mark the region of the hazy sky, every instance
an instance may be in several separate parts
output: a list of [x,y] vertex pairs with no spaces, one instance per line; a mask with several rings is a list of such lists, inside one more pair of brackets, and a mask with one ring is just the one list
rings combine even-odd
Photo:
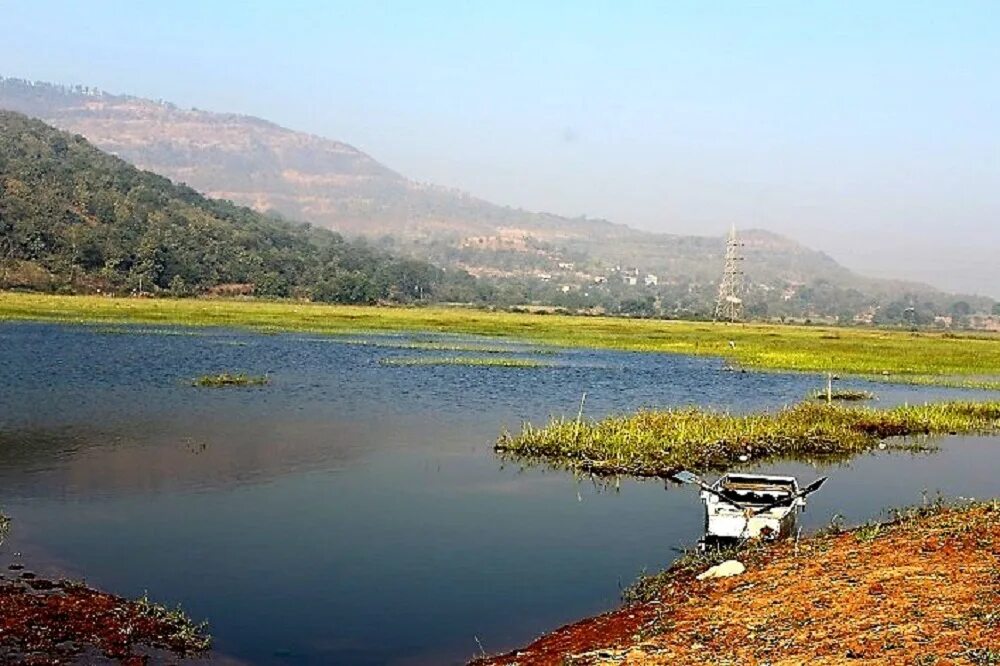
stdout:
[[921,279],[941,287],[1000,296],[1000,2],[849,2],[430,2],[141,2],[0,0],[0,75],[82,84],[214,110],[243,112],[351,143],[408,176],[466,190],[499,203],[565,214],[599,216],[649,230],[720,235],[733,223],[782,232],[870,275]]

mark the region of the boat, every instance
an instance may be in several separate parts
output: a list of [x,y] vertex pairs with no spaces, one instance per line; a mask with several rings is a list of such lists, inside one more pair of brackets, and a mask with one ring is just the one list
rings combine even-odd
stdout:
[[750,539],[774,540],[787,537],[794,533],[798,514],[806,506],[806,497],[820,488],[826,480],[824,476],[801,489],[795,477],[744,473],[727,473],[710,485],[690,472],[681,472],[674,475],[676,480],[697,485],[701,488],[700,496],[705,506],[705,532],[699,544],[702,548],[734,544]]

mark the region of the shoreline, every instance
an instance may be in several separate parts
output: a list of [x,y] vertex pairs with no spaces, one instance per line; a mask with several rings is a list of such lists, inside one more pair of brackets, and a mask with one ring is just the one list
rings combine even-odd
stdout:
[[748,664],[824,664],[887,663],[983,665],[1000,661],[1000,501],[995,500],[954,506],[936,504],[899,512],[893,521],[866,524],[848,531],[834,529],[802,539],[749,548],[733,556],[747,566],[745,574],[699,582],[695,577],[716,561],[700,557],[689,557],[664,572],[643,580],[627,592],[634,600],[609,613],[579,621],[546,634],[521,649],[472,661],[472,666],[627,665]]
[[45,578],[24,570],[21,564],[13,564],[0,575],[0,661],[6,664],[76,663],[80,660],[109,660],[123,664],[147,664],[151,658],[157,662],[174,662],[179,659],[203,656],[211,649],[211,638],[206,632],[207,625],[193,623],[180,608],[172,610],[144,598],[132,600],[95,589],[83,583]]

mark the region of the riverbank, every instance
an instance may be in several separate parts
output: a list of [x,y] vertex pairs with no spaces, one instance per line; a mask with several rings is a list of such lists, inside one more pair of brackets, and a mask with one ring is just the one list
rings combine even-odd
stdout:
[[695,577],[711,563],[690,557],[664,574],[643,581],[631,592],[635,601],[610,613],[563,627],[512,653],[473,662],[476,666],[620,665],[768,664],[787,666],[804,663],[826,665],[868,663],[983,665],[1000,663],[1000,503],[996,501],[952,507],[934,505],[902,513],[889,523],[866,525],[845,533],[835,530],[796,542],[788,541],[745,551],[736,556],[748,567],[744,575],[699,581]]
[[[722,469],[741,463],[783,459],[845,459],[880,446],[888,438],[953,434],[986,434],[1000,432],[1000,402],[950,402],[879,409],[808,401],[776,411],[736,415],[693,407],[660,410],[646,409],[627,415],[613,415],[597,420],[554,417],[542,428],[525,423],[518,434],[502,433],[494,447],[500,455],[520,462],[545,464],[600,475],[667,476],[682,469],[703,470]],[[923,442],[898,441],[894,446],[924,446]]]
[[5,664],[26,665],[87,662],[94,663],[146,664],[152,657],[156,663],[175,663],[179,657],[203,655],[209,648],[211,640],[203,625],[196,625],[179,610],[169,610],[146,599],[129,600],[93,589],[82,584],[64,580],[52,581],[16,569],[0,576],[0,661]]
[[726,358],[733,367],[757,370],[833,372],[901,382],[1000,389],[1000,336],[989,334],[890,331],[876,329],[760,324],[733,324],[498,312],[466,308],[341,306],[310,303],[192,299],[113,298],[94,296],[62,296],[0,292],[0,321],[41,321],[83,324],[144,324],[246,328],[266,332],[304,332],[324,334],[349,334],[409,331],[479,335],[528,341],[539,344],[635,351],[686,354]]

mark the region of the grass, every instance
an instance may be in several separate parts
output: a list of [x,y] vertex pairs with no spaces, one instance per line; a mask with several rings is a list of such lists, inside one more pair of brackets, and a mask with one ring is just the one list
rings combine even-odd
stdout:
[[504,456],[528,462],[539,461],[596,474],[625,474],[639,476],[666,476],[682,469],[722,469],[743,461],[785,458],[843,458],[876,448],[885,438],[897,436],[1000,432],[1000,402],[952,402],[880,409],[806,402],[773,412],[739,415],[695,408],[638,411],[629,415],[614,415],[599,420],[555,418],[539,429],[526,422],[516,436],[504,431],[494,446]]
[[242,373],[238,374],[224,373],[201,376],[192,382],[192,386],[213,388],[239,386],[260,386],[268,384],[270,380],[268,376],[253,376]]
[[956,386],[1000,390],[1000,336],[992,334],[963,334],[814,326],[693,322],[493,312],[462,308],[427,307],[399,308],[325,305],[309,303],[194,299],[138,299],[89,296],[58,296],[0,292],[0,321],[28,320],[110,325],[128,323],[156,326],[173,325],[239,327],[265,332],[290,331],[331,334],[414,331],[481,335],[530,341],[539,344],[722,357],[746,369],[827,372],[872,377],[887,381]]
[[816,400],[827,400],[851,402],[874,400],[877,396],[870,391],[846,389],[835,389],[828,394],[826,390],[819,389],[810,394],[810,398]]
[[530,368],[551,367],[551,364],[532,359],[527,359],[511,357],[469,357],[465,356],[443,357],[404,357],[384,358],[380,360],[380,365],[391,366],[475,366],[513,368]]
[[208,625],[207,621],[196,623],[187,615],[179,605],[173,609],[152,601],[148,598],[148,592],[134,602],[136,608],[139,613],[163,627],[168,628],[168,632],[164,639],[168,644],[185,653],[201,653],[210,649],[212,642],[212,637],[207,631]]

